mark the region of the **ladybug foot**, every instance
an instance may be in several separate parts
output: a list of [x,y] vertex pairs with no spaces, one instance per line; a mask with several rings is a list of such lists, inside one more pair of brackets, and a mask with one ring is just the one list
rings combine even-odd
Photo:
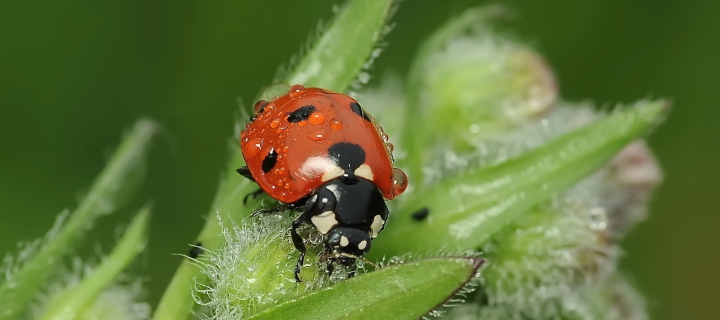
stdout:
[[251,199],[256,200],[259,196],[263,194],[265,192],[261,189],[257,189],[257,190],[253,192],[246,195],[243,199],[243,204],[246,205],[247,205],[248,199],[253,198]]

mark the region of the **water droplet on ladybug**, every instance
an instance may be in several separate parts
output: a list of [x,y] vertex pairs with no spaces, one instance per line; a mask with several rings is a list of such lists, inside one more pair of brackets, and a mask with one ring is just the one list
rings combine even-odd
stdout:
[[281,122],[282,121],[278,118],[273,118],[270,123],[269,126],[272,128],[278,128],[280,126]]
[[295,98],[302,95],[304,92],[306,88],[303,86],[299,84],[297,84],[292,86],[288,92],[291,98]]
[[310,116],[308,120],[308,122],[314,125],[319,125],[325,122],[326,116],[321,112],[313,112]]
[[317,141],[321,141],[326,139],[326,133],[323,131],[316,131],[307,136],[312,140]]
[[264,141],[262,138],[254,138],[245,143],[244,147],[243,148],[243,154],[244,154],[246,158],[252,158],[256,156],[262,149]]
[[408,185],[408,181],[406,175],[402,170],[397,168],[393,168],[392,180],[391,195],[393,197],[397,196],[403,193],[406,189]]
[[254,105],[253,109],[256,114],[259,114],[264,112],[265,111],[265,107],[269,104],[269,102],[265,100],[260,100]]
[[[283,126],[279,127],[278,127],[276,131],[276,133],[283,133],[286,129],[287,131],[287,127]],[[281,138],[282,140],[282,137]]]
[[391,143],[386,143],[386,147],[389,152],[392,152],[394,149],[394,145]]
[[299,125],[297,126],[303,127],[307,125],[307,121],[303,120],[304,121],[301,121],[297,123]]
[[342,129],[343,124],[341,120],[337,118],[336,118],[332,120],[330,124],[331,129],[335,131],[338,131]]

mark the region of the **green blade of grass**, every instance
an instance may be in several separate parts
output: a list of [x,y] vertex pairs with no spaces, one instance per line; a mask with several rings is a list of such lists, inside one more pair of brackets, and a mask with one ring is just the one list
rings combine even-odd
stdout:
[[112,211],[131,195],[143,176],[145,160],[151,138],[156,131],[156,124],[149,120],[140,120],[136,124],[130,134],[126,136],[102,172],[94,182],[88,194],[82,201],[78,208],[73,211],[68,220],[57,233],[42,245],[39,251],[5,282],[0,287],[0,319],[15,319],[19,314],[36,295],[50,276],[62,265],[58,262],[93,223],[99,217]]
[[138,213],[131,223],[114,249],[91,274],[85,276],[79,284],[59,294],[57,299],[53,300],[51,304],[39,319],[44,320],[72,320],[77,318],[107,286],[111,285],[117,277],[134,259],[145,248],[150,214],[150,207],[144,207]]
[[434,258],[398,265],[390,266],[338,283],[331,287],[307,294],[297,299],[280,304],[249,319],[256,320],[315,319],[319,320],[332,319],[360,319],[364,320],[375,319],[417,319],[443,304],[465,286],[475,275],[483,260],[471,258]]
[[[420,251],[433,252],[444,248],[450,250],[466,250],[478,248],[497,232],[529,210],[534,205],[569,187],[607,162],[625,145],[646,133],[662,119],[669,107],[666,101],[655,101],[638,105],[613,114],[592,124],[559,137],[540,147],[518,157],[492,167],[483,168],[451,177],[413,196],[417,200],[396,213],[390,222],[390,226],[377,241],[373,255],[393,255]],[[413,221],[409,215],[421,208],[428,208],[430,213],[428,218],[420,222]]]
[[[376,1],[353,1],[348,3],[338,14],[331,25],[285,79],[280,79],[281,82],[292,84],[299,83],[309,86],[317,86],[336,91],[344,91],[353,81],[371,54],[391,12],[393,0],[380,0]],[[238,221],[250,214],[254,207],[243,206],[243,197],[257,188],[256,184],[238,175],[235,170],[245,164],[241,155],[235,147],[230,166],[226,173],[227,178],[222,181],[204,227],[197,239],[202,246],[211,250],[220,246],[222,242],[221,229],[217,215],[223,214],[233,221]],[[168,320],[187,319],[195,305],[190,290],[197,284],[206,282],[200,268],[189,261],[184,260],[168,286],[153,316],[154,320]],[[263,97],[268,94],[260,93]]]

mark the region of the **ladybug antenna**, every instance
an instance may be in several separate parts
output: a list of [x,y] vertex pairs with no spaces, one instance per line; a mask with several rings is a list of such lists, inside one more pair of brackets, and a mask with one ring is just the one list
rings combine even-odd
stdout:
[[366,258],[365,257],[361,257],[364,262],[371,265],[372,266],[376,269],[379,269],[379,266],[376,264],[370,261]]

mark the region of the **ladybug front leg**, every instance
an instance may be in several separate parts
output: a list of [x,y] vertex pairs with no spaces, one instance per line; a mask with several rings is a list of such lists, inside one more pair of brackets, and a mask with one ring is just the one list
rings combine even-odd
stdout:
[[240,168],[235,171],[237,172],[244,177],[254,182],[256,182],[247,166],[244,166]]
[[304,221],[304,217],[302,215],[293,221],[291,231],[291,236],[293,243],[295,247],[300,253],[296,266],[294,270],[294,275],[296,282],[301,282],[303,281],[299,278],[299,274],[303,265],[306,252],[306,247],[304,243],[304,239],[297,233],[297,229],[302,225]]
[[[249,169],[246,165],[236,170],[239,174],[248,179],[254,182],[256,182]],[[246,195],[243,199],[243,204],[246,205],[249,198],[251,198],[255,199],[259,196],[264,192],[262,189],[258,188],[257,190],[253,192]]]

